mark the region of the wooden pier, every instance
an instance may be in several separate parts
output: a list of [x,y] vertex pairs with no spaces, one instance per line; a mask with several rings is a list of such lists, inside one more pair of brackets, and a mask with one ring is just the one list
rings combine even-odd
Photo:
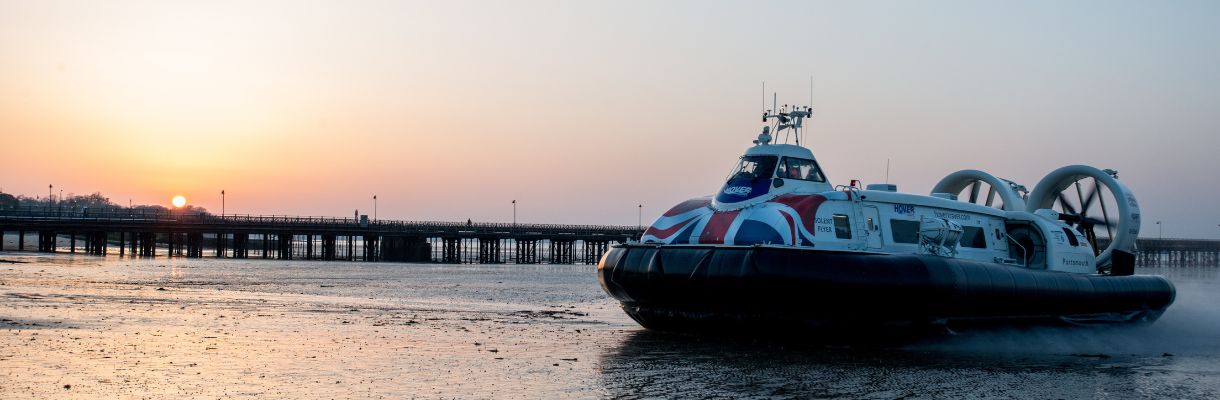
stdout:
[[17,244],[4,246],[0,250],[27,250],[141,257],[204,257],[273,259],[466,263],[573,263],[596,264],[609,245],[639,237],[643,230],[634,226],[569,225],[370,220],[348,218],[195,214],[130,210],[109,210],[102,212],[75,211],[67,213],[56,210],[28,209],[0,210],[0,233],[17,235]]
[[[1193,266],[1220,266],[1220,240],[1168,238],[1139,238],[1136,244],[1137,266],[1160,267]],[[1104,248],[1107,244],[1104,240],[1099,240],[1098,248]]]

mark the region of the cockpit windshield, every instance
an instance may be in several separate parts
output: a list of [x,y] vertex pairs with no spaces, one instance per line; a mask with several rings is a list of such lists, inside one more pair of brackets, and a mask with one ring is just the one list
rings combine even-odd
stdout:
[[761,178],[766,179],[771,179],[776,164],[777,156],[743,156],[738,166],[726,181],[739,180],[753,180]]
[[825,178],[814,160],[788,157],[784,157],[779,163],[779,169],[776,174],[778,178],[784,178],[804,180],[820,182],[825,182]]

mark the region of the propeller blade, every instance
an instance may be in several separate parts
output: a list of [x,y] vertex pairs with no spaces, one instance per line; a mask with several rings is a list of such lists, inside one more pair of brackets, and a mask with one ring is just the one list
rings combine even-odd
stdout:
[[1077,231],[1084,235],[1086,239],[1095,252],[1094,256],[1098,255],[1100,251],[1097,247],[1097,237],[1095,233],[1095,225],[1099,222],[1105,222],[1093,218],[1082,215],[1078,215],[1079,219],[1075,227]]
[[1098,248],[1097,242],[1097,238],[1092,224],[1088,224],[1081,227],[1081,231],[1085,236],[1094,251],[1094,255],[1096,256],[1100,254],[1101,249]]
[[969,201],[971,203],[977,203],[979,193],[981,188],[980,185],[981,181],[976,180],[972,183],[971,190]]
[[1098,198],[1099,190],[1099,186],[1098,182],[1094,178],[1094,184],[1091,191],[1089,193],[1084,199],[1082,205],[1082,209],[1088,209],[1091,204],[1092,204],[1094,199]]
[[1111,227],[1117,226],[1117,223],[1110,221],[1093,217],[1082,217],[1082,221],[1092,226],[1098,226],[1110,228]]
[[1118,226],[1116,222],[1108,222],[1100,219],[1089,217],[1090,218],[1083,219],[1077,227],[1083,233],[1097,235],[1093,232],[1099,227],[1105,227],[1107,234],[1107,240],[1113,239],[1113,229]]
[[1058,200],[1061,206],[1067,213],[1072,214],[1076,214],[1076,210],[1072,205],[1068,203],[1066,196],[1062,192],[1058,194]]
[[1079,203],[1081,208],[1079,213],[1082,217],[1087,215],[1088,203],[1085,203],[1081,188],[1080,181],[1075,181],[1073,185],[1078,196]]

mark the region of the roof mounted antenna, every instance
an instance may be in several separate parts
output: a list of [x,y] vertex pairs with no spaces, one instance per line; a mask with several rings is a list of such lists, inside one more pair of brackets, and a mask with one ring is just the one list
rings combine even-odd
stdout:
[[[810,79],[810,100],[806,108],[806,112],[803,118],[797,120],[797,126],[801,129],[800,134],[803,134],[803,127],[801,123],[801,119],[808,118],[812,118],[812,106],[814,98],[813,97],[813,77],[811,74]],[[796,143],[799,145],[799,135]]]
[[[790,108],[787,103],[781,107],[778,104],[778,97],[777,92],[773,92],[772,103],[772,108],[765,111],[762,117],[762,122],[767,123],[772,119],[776,120],[773,127],[765,127],[764,132],[766,140],[760,134],[760,141],[755,141],[761,144],[769,143],[773,137],[778,142],[780,132],[784,133],[783,143],[787,143],[789,137],[793,138],[796,145],[800,146],[803,132],[803,121],[812,116],[812,106],[801,107],[794,104]],[[811,78],[811,100],[812,98],[812,76]],[[765,82],[763,82],[764,95],[765,97]],[[788,129],[790,132],[783,132]]]

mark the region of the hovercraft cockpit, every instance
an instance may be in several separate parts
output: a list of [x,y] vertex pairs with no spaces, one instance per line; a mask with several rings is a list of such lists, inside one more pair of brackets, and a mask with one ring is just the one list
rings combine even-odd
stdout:
[[719,209],[740,208],[787,193],[798,192],[820,192],[832,190],[811,151],[803,147],[792,145],[755,146],[748,150],[726,181],[724,186],[714,199],[714,206]]

